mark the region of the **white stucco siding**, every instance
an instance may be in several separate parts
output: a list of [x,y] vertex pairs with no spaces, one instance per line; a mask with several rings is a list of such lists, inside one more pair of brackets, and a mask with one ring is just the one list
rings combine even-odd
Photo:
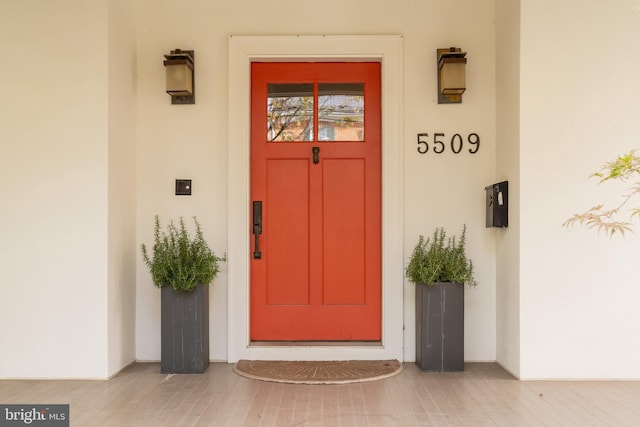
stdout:
[[[235,197],[234,190],[245,191],[248,177],[235,176],[233,164],[227,165],[227,155],[244,141],[231,140],[227,122],[247,126],[249,117],[237,117],[237,103],[248,102],[230,91],[230,82],[239,76],[228,76],[228,36],[250,34],[281,36],[301,34],[332,35],[366,34],[395,35],[402,37],[401,90],[386,95],[398,97],[398,104],[385,104],[385,108],[397,109],[403,117],[398,135],[383,143],[398,150],[400,189],[387,193],[385,203],[399,203],[400,219],[393,219],[403,227],[386,238],[394,240],[391,256],[405,263],[419,234],[430,234],[434,228],[441,225],[457,233],[465,223],[469,228],[469,255],[474,258],[480,286],[467,292],[466,356],[468,360],[495,360],[495,232],[484,228],[484,187],[495,180],[495,50],[493,1],[433,2],[348,2],[331,0],[320,8],[315,5],[291,1],[282,2],[276,7],[266,3],[245,1],[197,3],[198,14],[188,13],[189,27],[166,26],[166,21],[175,19],[191,9],[190,2],[158,5],[151,1],[140,1],[138,68],[138,234],[140,242],[151,242],[153,214],[159,213],[163,218],[198,215],[210,240],[219,251],[229,250],[231,259],[212,288],[211,358],[227,361],[227,345],[235,339],[231,334],[244,335],[246,331],[229,329],[227,319],[236,315],[227,311],[227,301],[232,292],[231,287],[244,286],[244,282],[235,283],[230,271],[239,263],[244,264],[244,253],[238,261],[233,249],[247,246],[246,234],[227,233],[234,222],[242,220],[226,206]],[[196,50],[197,103],[192,106],[171,106],[163,88],[162,55],[177,47]],[[136,338],[138,359],[156,361],[159,357],[159,292],[153,288],[144,266],[138,265]],[[468,52],[467,88],[462,105],[438,105],[436,95],[436,48],[457,46]],[[482,146],[477,154],[447,152],[440,155],[417,153],[416,136],[418,132],[443,132],[447,135],[478,133]],[[384,286],[399,287],[402,293],[401,301],[387,301],[403,318],[403,358],[414,360],[413,286],[404,279],[402,268],[395,267]],[[177,199],[172,193],[173,179],[187,176],[194,180],[194,196]],[[308,54],[308,49],[302,45],[292,56]]]
[[[640,368],[637,363],[640,344],[635,338],[640,324],[640,314],[635,303],[640,299],[640,273],[637,267],[640,240],[634,235],[611,239],[580,227],[565,229],[561,225],[569,216],[600,203],[619,204],[622,187],[613,184],[597,186],[597,181],[586,177],[606,161],[639,145],[640,131],[637,124],[637,100],[640,96],[640,18],[634,1],[605,2],[592,0],[578,3],[571,1],[528,1],[522,1],[521,88],[521,212],[520,261],[521,377],[526,378],[640,378]],[[613,52],[625,52],[619,61],[611,61],[606,58]]]
[[135,292],[136,262],[138,254],[135,231],[136,223],[136,83],[136,6],[127,0],[109,1],[109,82],[108,139],[109,143],[108,164],[109,168],[108,191],[108,277],[107,281],[108,309],[108,375],[112,375],[135,360]]
[[[640,97],[640,16],[638,0],[527,0],[389,1],[329,0],[319,5],[288,0],[277,4],[248,0],[208,2],[187,1],[86,2],[71,0],[54,3],[34,0],[0,3],[1,80],[7,102],[0,105],[0,218],[0,378],[105,378],[133,360],[160,359],[160,296],[139,256],[139,243],[152,243],[154,214],[164,219],[197,216],[214,250],[231,255],[211,289],[211,359],[231,361],[246,348],[246,325],[242,324],[248,270],[245,196],[248,186],[246,140],[237,137],[249,127],[247,74],[234,74],[232,35],[267,35],[284,42],[273,45],[274,58],[309,58],[310,46],[291,44],[291,38],[374,35],[400,40],[391,60],[371,45],[346,49],[316,42],[316,58],[354,59],[363,56],[383,62],[383,118],[384,323],[389,328],[377,355],[390,354],[411,362],[414,352],[414,289],[401,272],[420,233],[428,236],[439,225],[453,233],[468,225],[468,254],[475,263],[479,286],[466,292],[465,359],[497,361],[522,378],[639,378],[637,332],[640,321],[637,258],[640,248],[637,236],[610,239],[579,227],[564,229],[561,224],[572,214],[602,202],[616,205],[624,186],[600,186],[586,177],[605,161],[638,146],[637,101]],[[196,50],[196,105],[173,106],[164,90],[163,55],[176,48]],[[436,104],[436,48],[456,46],[467,52],[467,88],[461,105]],[[510,182],[510,227],[503,231],[484,227],[484,186],[504,179]],[[416,133],[481,136],[479,152],[417,153]],[[175,178],[193,179],[193,196],[175,197],[173,188]],[[362,356],[363,351],[346,348],[339,357]],[[244,65],[256,52],[236,52]]]
[[77,377],[103,378],[107,375],[106,307],[107,237],[107,80],[108,73],[106,2],[66,1],[64,6],[57,2],[3,2],[0,6],[0,43],[2,51],[0,80],[5,99],[0,106],[0,291],[0,334],[2,341],[0,356],[0,378]]
[[520,1],[498,0],[496,4],[496,123],[497,127],[496,152],[496,181],[509,180],[509,225],[508,229],[494,230],[496,237],[496,360],[514,375],[519,376],[520,362],[520,218],[520,173],[522,160],[520,156]]

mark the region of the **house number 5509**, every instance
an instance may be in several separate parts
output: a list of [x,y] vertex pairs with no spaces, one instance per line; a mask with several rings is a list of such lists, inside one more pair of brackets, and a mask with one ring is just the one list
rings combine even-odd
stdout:
[[468,146],[468,152],[472,154],[477,153],[480,147],[480,136],[476,133],[471,133],[465,138],[457,132],[449,138],[443,133],[433,133],[431,137],[428,133],[417,133],[417,151],[421,154],[427,154],[430,150],[437,154],[440,154],[447,150],[451,150],[455,154],[461,153],[464,147]]

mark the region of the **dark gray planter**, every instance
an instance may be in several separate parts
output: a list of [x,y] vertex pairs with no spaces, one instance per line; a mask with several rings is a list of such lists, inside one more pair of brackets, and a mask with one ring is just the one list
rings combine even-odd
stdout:
[[426,371],[464,371],[464,286],[460,284],[446,283],[438,283],[430,286],[419,284],[415,285],[416,291],[416,362],[420,369]]
[[171,287],[162,287],[161,292],[161,373],[202,373],[208,368],[209,362],[209,286],[199,285],[193,292],[185,293],[175,293]]

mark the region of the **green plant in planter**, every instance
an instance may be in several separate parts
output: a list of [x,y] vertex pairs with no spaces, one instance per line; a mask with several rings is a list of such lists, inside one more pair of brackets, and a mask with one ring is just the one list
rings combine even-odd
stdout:
[[435,283],[446,282],[466,284],[472,286],[478,285],[473,276],[474,267],[471,260],[466,257],[465,249],[466,243],[466,224],[459,238],[455,236],[447,237],[445,230],[441,227],[436,228],[432,237],[426,239],[421,235],[418,242],[413,251],[405,271],[407,278],[415,284],[433,285]]
[[162,232],[159,217],[155,215],[154,242],[151,258],[145,245],[141,244],[142,256],[151,273],[154,285],[160,288],[171,286],[175,292],[191,292],[199,285],[208,285],[218,274],[221,262],[226,261],[226,256],[218,257],[210,248],[204,238],[197,218],[193,217],[195,224],[195,238],[190,236],[181,217],[177,228],[171,221],[167,227],[167,232]]

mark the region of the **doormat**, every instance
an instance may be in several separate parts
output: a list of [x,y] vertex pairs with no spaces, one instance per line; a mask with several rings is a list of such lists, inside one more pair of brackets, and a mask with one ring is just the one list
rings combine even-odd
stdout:
[[378,380],[396,375],[402,371],[402,364],[396,360],[372,360],[332,361],[262,361],[240,360],[234,368],[235,373],[245,377],[265,381],[300,384],[343,384]]

